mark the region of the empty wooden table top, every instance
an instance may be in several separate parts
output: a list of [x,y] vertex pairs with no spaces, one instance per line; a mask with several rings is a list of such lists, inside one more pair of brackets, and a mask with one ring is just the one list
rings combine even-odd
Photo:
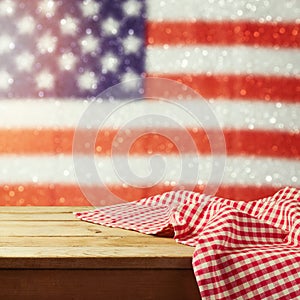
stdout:
[[182,299],[200,299],[199,294],[193,273],[191,262],[194,248],[178,244],[173,239],[156,237],[121,229],[106,227],[81,221],[75,218],[73,212],[93,208],[90,207],[0,207],[0,299],[7,299],[61,299],[109,299]]

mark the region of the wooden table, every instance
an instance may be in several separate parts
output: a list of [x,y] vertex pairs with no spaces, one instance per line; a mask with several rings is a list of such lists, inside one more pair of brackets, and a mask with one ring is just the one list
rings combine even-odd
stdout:
[[172,239],[155,237],[120,229],[109,228],[77,220],[71,212],[92,208],[78,207],[0,207],[0,299],[78,299],[129,300],[158,299],[187,300],[200,299],[191,264],[193,248],[178,244]]

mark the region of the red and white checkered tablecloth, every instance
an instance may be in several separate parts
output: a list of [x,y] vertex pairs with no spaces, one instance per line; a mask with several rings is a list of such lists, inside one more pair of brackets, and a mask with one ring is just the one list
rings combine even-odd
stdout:
[[250,202],[236,201],[204,195],[188,191],[181,191],[171,192],[143,199],[139,201],[103,207],[90,211],[76,213],[76,216],[82,220],[108,226],[135,230],[143,233],[169,236],[173,236],[177,242],[196,247],[193,257],[193,268],[202,299],[300,299],[300,191],[294,188],[286,187],[270,197]]

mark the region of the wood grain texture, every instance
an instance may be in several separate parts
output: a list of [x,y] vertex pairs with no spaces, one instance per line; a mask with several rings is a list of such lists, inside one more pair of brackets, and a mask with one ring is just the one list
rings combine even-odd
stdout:
[[127,300],[157,299],[188,300],[199,299],[199,294],[192,268],[191,259],[194,248],[178,244],[173,239],[150,236],[127,230],[106,227],[81,221],[75,218],[72,212],[93,209],[92,207],[0,207],[0,299],[120,299]]
[[16,271],[6,270],[0,272],[0,282],[5,288],[0,289],[0,298],[8,300],[13,299],[31,300],[34,299],[42,300],[51,299],[83,299],[94,300],[151,300],[196,300],[200,298],[197,286],[192,273],[188,270],[92,270],[18,270]]
[[96,207],[90,206],[39,206],[1,206],[0,208],[0,212],[1,214],[6,212],[7,213],[17,214],[18,213],[33,214],[48,213],[46,214],[59,213],[63,213],[61,214],[67,213],[71,213],[80,211],[91,210],[92,210]]

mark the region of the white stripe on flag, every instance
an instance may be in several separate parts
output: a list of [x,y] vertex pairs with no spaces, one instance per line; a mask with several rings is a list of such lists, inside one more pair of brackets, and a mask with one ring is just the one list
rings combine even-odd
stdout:
[[268,21],[285,22],[298,20],[300,23],[300,1],[296,0],[286,0],[282,1],[274,0],[263,1],[251,0],[238,0],[240,1],[226,0],[221,1],[215,0],[186,0],[182,1],[174,0],[147,0],[147,14],[149,19],[154,21],[181,20],[186,20],[190,21],[202,19],[203,20],[218,20],[223,21],[246,20],[263,22]]
[[[300,103],[295,104],[283,103],[271,103],[260,101],[254,101],[250,99],[247,101],[233,101],[224,99],[222,100],[210,100],[209,103],[215,114],[216,118],[222,127],[236,129],[257,129],[279,131],[289,131],[298,132],[300,125]],[[44,101],[38,99],[20,101],[11,99],[12,100],[0,100],[0,107],[1,116],[0,121],[0,129],[18,129],[35,128],[39,129],[50,128],[55,129],[76,128],[82,115],[89,105],[86,101],[73,101],[69,100],[61,101],[50,100]],[[175,104],[175,100],[161,101],[141,101],[125,105],[124,102],[120,102],[120,109],[115,111],[108,117],[106,122],[103,124],[103,128],[117,129],[123,127],[136,129],[147,128],[174,128],[175,122],[167,124],[161,122],[157,123],[148,121],[147,116],[160,116],[176,121],[177,126],[188,127],[199,127],[199,121],[203,121],[203,116],[196,113],[197,110],[201,112],[201,106],[207,103],[199,99],[178,102],[179,106]],[[108,115],[114,108],[109,102],[98,103],[96,108]],[[214,128],[215,124],[202,123],[204,129]],[[191,117],[194,114],[196,118]]]
[[226,47],[203,46],[198,45],[192,46],[179,46],[151,46],[147,47],[146,66],[147,72],[151,73],[172,74],[229,74],[256,74],[282,76],[295,76],[300,78],[300,51],[297,49],[280,49],[242,46]]
[[[25,156],[3,155],[0,158],[1,169],[0,174],[0,184],[31,183],[42,184],[46,183],[69,184],[77,184],[77,179],[75,175],[73,158],[71,155],[57,156]],[[222,184],[228,184],[271,185],[290,185],[292,182],[295,186],[299,185],[300,171],[300,161],[289,159],[259,158],[235,156],[226,157],[226,166]],[[161,156],[163,163],[159,171],[164,170],[163,175],[159,182],[164,184],[167,180],[170,184],[180,179],[180,183],[201,184],[207,182],[210,176],[212,157],[208,156],[186,155],[179,156],[173,155]],[[133,174],[139,177],[138,182],[126,182],[132,184],[143,184],[150,186],[155,183],[154,177],[148,176],[151,172],[150,165],[150,157],[144,156],[114,156],[119,164],[114,166],[110,157],[95,157],[95,163],[103,184],[114,184],[121,185],[125,183],[116,171],[128,166],[132,169],[125,172],[131,179]],[[77,156],[76,161],[82,166],[87,166],[87,175],[91,171],[86,163],[90,161],[92,157],[82,156]],[[86,185],[101,184],[97,178],[87,176],[79,182]],[[182,170],[182,168],[190,168],[192,164],[197,167],[198,173],[198,181],[193,170],[187,173],[187,169]],[[221,163],[224,158],[217,156],[214,159],[214,163]],[[214,183],[214,178],[212,177],[210,183]]]

